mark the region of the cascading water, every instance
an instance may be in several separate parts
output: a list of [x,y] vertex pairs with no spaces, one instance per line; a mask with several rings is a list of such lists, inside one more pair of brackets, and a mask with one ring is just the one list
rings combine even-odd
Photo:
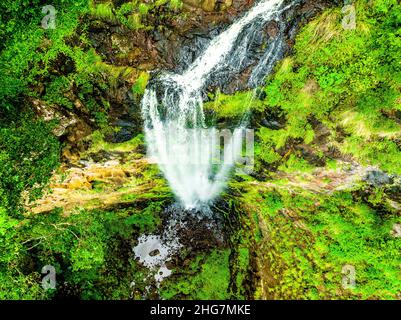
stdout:
[[[284,0],[262,0],[227,29],[210,42],[205,51],[181,74],[166,73],[152,81],[146,90],[142,102],[142,111],[145,127],[145,134],[148,147],[148,153],[154,161],[158,163],[173,191],[184,207],[188,209],[199,208],[211,201],[223,190],[229,172],[236,160],[240,157],[242,149],[242,137],[245,128],[240,124],[225,144],[225,159],[222,164],[216,166],[214,161],[216,148],[220,146],[220,141],[216,141],[214,129],[206,130],[205,117],[203,110],[203,94],[209,82],[215,77],[228,77],[242,71],[245,66],[245,60],[254,36],[267,21],[277,18],[282,9]],[[278,37],[269,44],[266,52],[254,69],[249,79],[249,87],[256,87],[269,71],[270,72],[283,50],[284,41]]]
[[[161,234],[142,235],[133,249],[135,256],[145,266],[152,270],[157,288],[163,279],[172,273],[167,267],[172,258],[183,246],[181,234],[188,226],[189,218],[193,220],[197,228],[206,223],[206,229],[216,231],[216,239],[220,237],[221,225],[217,217],[209,208],[209,204],[223,189],[231,169],[242,154],[242,137],[245,130],[247,115],[229,137],[224,136],[224,163],[214,161],[220,157],[220,136],[214,128],[207,128],[203,105],[204,98],[208,87],[223,87],[245,70],[252,67],[247,83],[247,88],[254,88],[262,84],[264,79],[284,53],[286,45],[285,36],[285,24],[280,17],[290,6],[284,7],[285,0],[262,0],[258,4],[226,30],[212,40],[194,62],[188,66],[184,72],[166,73],[153,79],[146,90],[142,102],[142,114],[145,126],[145,134],[148,147],[148,154],[160,167],[169,183],[179,202],[165,209],[166,220]],[[276,36],[269,37],[264,51],[260,50],[263,43],[260,32],[270,20],[275,20],[279,27]]]

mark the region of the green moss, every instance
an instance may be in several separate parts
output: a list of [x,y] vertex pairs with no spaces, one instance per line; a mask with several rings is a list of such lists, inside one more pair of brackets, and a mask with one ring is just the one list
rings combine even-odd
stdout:
[[194,260],[193,260],[188,269],[180,271],[183,275],[182,277],[175,276],[164,281],[161,286],[160,294],[163,299],[175,299],[179,298],[207,300],[223,300],[229,298],[228,289],[230,278],[229,260],[230,250],[224,250],[222,251],[214,250],[208,255],[199,256]]
[[170,15],[176,14],[182,6],[182,2],[179,0],[174,0],[170,1],[166,0],[153,2],[152,3],[135,0],[132,1],[124,2],[119,6],[115,6],[111,1],[95,4],[92,0],[90,3],[90,14],[97,19],[103,20],[117,24],[120,24],[131,30],[149,29],[153,29],[153,26],[148,23],[148,16],[156,14],[153,10],[162,7],[172,11],[161,17],[166,18]]
[[95,17],[97,18],[115,22],[117,21],[115,14],[113,12],[113,4],[111,1],[109,2],[94,4],[92,0],[91,2],[90,9],[90,14]]
[[[264,241],[258,249],[260,264],[269,267],[263,270],[262,277],[265,289],[262,295],[264,298],[285,299],[395,299],[401,287],[401,278],[399,274],[399,268],[401,261],[401,241],[389,235],[393,224],[401,220],[397,216],[382,216],[366,203],[348,191],[336,192],[330,195],[312,193],[304,190],[289,191],[282,188],[272,189],[266,188],[257,190],[250,188],[243,195],[243,208],[250,215],[258,214]],[[352,265],[356,271],[356,289],[347,289],[342,286],[342,268],[346,265]],[[378,190],[375,197],[367,201],[376,205],[382,201],[382,193]]]
[[88,141],[91,141],[91,145],[87,152],[88,153],[96,153],[102,150],[110,152],[134,152],[143,142],[143,136],[141,134],[126,142],[120,143],[109,143],[104,140],[104,134],[100,131],[96,131],[87,138]]
[[205,110],[211,110],[215,112],[218,118],[240,118],[244,116],[248,110],[254,109],[255,110],[260,107],[260,103],[254,97],[253,92],[238,92],[231,96],[223,94],[224,93],[217,92],[212,102],[209,102],[204,105]]
[[145,90],[150,76],[149,75],[147,72],[141,72],[134,85],[132,88],[133,93],[137,95],[143,95],[143,94]]
[[279,165],[279,170],[283,171],[284,172],[311,172],[315,168],[311,165],[305,160],[301,158],[297,157],[293,154],[291,154],[289,158],[285,163],[280,166]]
[[147,14],[149,10],[149,6],[143,3],[141,3],[138,8],[139,12],[141,15],[145,15]]
[[352,154],[362,163],[366,165],[376,165],[388,172],[397,174],[401,174],[401,169],[399,165],[399,160],[401,155],[399,146],[398,146],[396,141],[392,141],[385,138],[379,139],[372,141],[367,141],[359,137],[347,137],[342,146],[342,152]]

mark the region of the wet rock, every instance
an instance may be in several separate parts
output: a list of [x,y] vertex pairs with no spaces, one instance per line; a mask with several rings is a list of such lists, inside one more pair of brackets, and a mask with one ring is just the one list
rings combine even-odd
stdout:
[[117,126],[125,128],[131,128],[135,126],[136,125],[132,122],[128,120],[122,119],[120,119],[116,121],[114,125]]
[[262,121],[262,125],[270,129],[274,130],[278,130],[283,127],[279,122],[275,120],[271,120],[263,119]]
[[115,127],[119,129],[111,134],[106,135],[105,141],[115,143],[120,143],[128,141],[132,139],[141,132],[143,126],[140,107],[136,104],[136,100],[132,99],[135,103],[124,102],[117,105],[121,108],[114,107],[112,108],[110,117],[116,119],[112,124]]
[[208,208],[202,208],[198,210],[186,210],[176,203],[166,208],[163,212],[161,216],[163,220],[162,228],[158,230],[158,234],[148,235],[141,235],[138,239],[138,243],[133,247],[133,251],[140,264],[147,268],[154,276],[157,288],[166,277],[172,276],[172,270],[184,268],[190,264],[196,256],[208,249],[227,247],[226,237],[222,228],[223,224],[223,219],[219,218],[219,214],[213,212]]
[[165,264],[166,267],[171,270],[175,268],[175,265],[173,261],[167,261]]
[[[278,61],[291,51],[297,31],[309,20],[324,9],[332,5],[330,1],[315,1],[308,0],[297,2],[283,13],[280,16],[281,23],[274,19],[262,25],[257,21],[246,27],[258,30],[249,37],[239,37],[234,47],[248,46],[247,54],[238,61],[233,53],[233,61],[228,61],[223,72],[216,72],[210,79],[206,86],[207,90],[213,90],[218,87],[223,93],[230,94],[236,91],[243,90],[259,85],[263,82],[263,77],[273,70],[274,63],[258,64],[271,48],[273,48],[276,61]],[[180,49],[179,56],[173,60],[177,66],[175,71],[181,72],[187,68],[199,55],[205,48],[211,39],[223,30],[227,24],[222,24],[217,28],[213,29],[189,32],[189,36],[181,42],[181,49],[178,45],[175,50]],[[243,8],[245,2],[239,2],[233,1],[233,8]],[[257,64],[261,74],[253,74],[253,70]],[[199,6],[201,2],[194,0],[193,6]],[[287,6],[293,1],[286,1]],[[256,75],[262,79],[255,80]],[[235,15],[241,14],[237,11],[231,18]],[[208,3],[209,9],[213,6]]]
[[278,130],[284,128],[286,124],[286,120],[284,116],[283,118],[282,112],[278,109],[266,109],[265,111],[261,112],[255,111],[251,114],[250,123],[251,127],[258,127],[263,126],[273,130]]
[[187,66],[195,60],[207,45],[209,41],[229,24],[244,11],[250,7],[253,1],[239,0],[234,1],[230,0],[184,0],[184,11],[189,11],[190,13],[186,19],[178,17],[168,23],[164,23],[163,28],[159,28],[156,24],[152,32],[150,47],[155,49],[158,53],[155,60],[157,69],[173,69],[177,68],[176,71],[184,70]]
[[280,29],[279,25],[277,21],[270,21],[266,26],[265,31],[270,38],[276,38],[279,33]]
[[164,211],[163,216],[167,221],[174,219],[176,221],[175,226],[180,243],[186,248],[191,248],[194,250],[204,250],[214,248],[225,247],[227,243],[224,230],[224,222],[222,217],[217,212],[213,212],[208,208],[201,210],[186,210],[176,204],[169,207]]
[[379,187],[385,185],[391,184],[393,181],[392,177],[391,177],[384,172],[379,170],[370,170],[366,175],[363,180],[365,181],[372,186],[377,187]]

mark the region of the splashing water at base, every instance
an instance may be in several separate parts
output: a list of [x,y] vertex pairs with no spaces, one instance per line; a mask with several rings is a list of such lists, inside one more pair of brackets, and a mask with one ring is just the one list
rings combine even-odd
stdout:
[[[169,183],[173,191],[185,208],[199,208],[210,202],[221,193],[231,169],[241,155],[242,149],[242,141],[245,128],[241,126],[236,129],[229,140],[225,141],[224,150],[229,156],[219,166],[212,162],[216,151],[220,146],[220,142],[215,140],[206,140],[202,132],[206,129],[202,95],[208,80],[213,74],[224,73],[228,65],[232,66],[231,71],[241,64],[248,49],[248,41],[262,24],[278,16],[283,0],[263,0],[213,40],[206,49],[183,74],[171,74],[167,73],[156,79],[150,84],[145,92],[142,102],[142,113],[145,125],[145,133],[149,156],[157,162]],[[250,79],[250,85],[255,86],[266,74],[266,64],[270,57],[277,57],[283,46],[280,39],[270,47]],[[239,47],[235,47],[239,35],[245,33]],[[205,151],[205,144],[209,145]]]
[[172,255],[178,251],[181,247],[181,246],[176,238],[172,240],[166,240],[157,235],[142,235],[138,240],[138,245],[135,247],[133,249],[135,256],[144,266],[152,270],[155,270],[156,272],[154,276],[158,287],[163,279],[171,275],[172,271],[166,267],[166,263],[170,260]]

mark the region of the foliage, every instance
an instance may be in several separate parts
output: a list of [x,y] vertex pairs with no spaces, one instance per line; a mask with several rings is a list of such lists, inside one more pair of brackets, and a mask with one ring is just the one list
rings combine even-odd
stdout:
[[5,209],[0,207],[0,250],[1,254],[0,259],[0,300],[9,299],[40,299],[44,297],[44,294],[40,287],[39,274],[37,273],[33,273],[29,275],[24,275],[20,270],[25,252],[25,248],[21,242],[18,227],[18,220],[10,217]]
[[142,71],[132,88],[133,93],[137,95],[142,95],[144,92],[148,82],[149,78],[150,77],[148,73]]
[[[131,295],[130,283],[137,269],[132,257],[127,260],[123,259],[132,249],[127,242],[135,233],[152,231],[155,226],[153,222],[159,219],[153,209],[157,203],[143,211],[123,210],[114,212],[90,211],[79,211],[66,217],[60,210],[56,210],[46,215],[42,215],[25,218],[23,225],[16,229],[18,221],[7,216],[4,211],[0,211],[0,247],[3,253],[0,262],[0,278],[4,280],[1,288],[11,288],[14,292],[10,295],[0,296],[0,298],[25,298],[52,297],[56,296],[65,297],[78,297],[84,299],[122,298],[127,299]],[[44,292],[40,286],[40,267],[47,265],[53,265],[56,269],[57,281],[56,292]],[[19,262],[25,260],[31,260],[36,269],[26,268],[26,276],[18,275]],[[155,217],[149,217],[152,212]]]
[[185,275],[182,277],[166,279],[162,284],[160,293],[162,298],[167,299],[175,299],[179,298],[207,300],[219,300],[228,299],[228,288],[230,279],[229,268],[229,258],[230,250],[224,250],[222,251],[214,250],[209,254],[204,256],[202,255],[197,257],[190,263],[189,270],[185,270]]
[[[279,63],[274,74],[268,77],[264,88],[266,96],[261,107],[254,111],[257,116],[278,119],[280,126],[260,127],[256,133],[256,175],[258,180],[231,183],[233,196],[227,194],[226,199],[237,206],[236,211],[248,213],[240,216],[242,227],[234,237],[236,245],[257,252],[263,286],[257,286],[256,297],[267,299],[397,299],[401,288],[400,268],[401,256],[401,242],[391,234],[392,227],[401,220],[388,205],[385,191],[381,188],[370,189],[364,184],[355,185],[352,189],[323,194],[291,185],[287,179],[263,181],[265,176],[274,177],[269,171],[278,170],[282,176],[312,172],[323,159],[327,169],[337,169],[335,153],[350,156],[364,165],[374,165],[391,174],[400,174],[399,160],[401,156],[399,111],[400,107],[400,39],[401,9],[397,1],[357,1],[357,30],[343,30],[341,23],[343,17],[339,8],[330,9],[305,26],[297,37],[293,54]],[[342,268],[346,265],[354,266],[356,271],[356,287],[350,290],[342,286],[343,275]],[[241,279],[242,286],[247,282]]]
[[1,205],[11,210],[11,212],[16,212],[20,204],[22,194],[25,193],[25,200],[32,200],[37,198],[41,195],[41,191],[48,181],[52,172],[59,162],[59,143],[51,133],[49,125],[40,120],[38,121],[32,121],[30,117],[20,119],[20,123],[7,127],[0,127],[0,195]]
[[205,104],[204,108],[207,110],[213,110],[218,118],[228,119],[233,118],[239,120],[245,115],[248,110],[257,110],[261,107],[260,105],[260,101],[256,100],[253,92],[238,92],[233,95],[226,95],[222,93],[217,92],[215,96],[211,96],[214,100],[210,102]]

